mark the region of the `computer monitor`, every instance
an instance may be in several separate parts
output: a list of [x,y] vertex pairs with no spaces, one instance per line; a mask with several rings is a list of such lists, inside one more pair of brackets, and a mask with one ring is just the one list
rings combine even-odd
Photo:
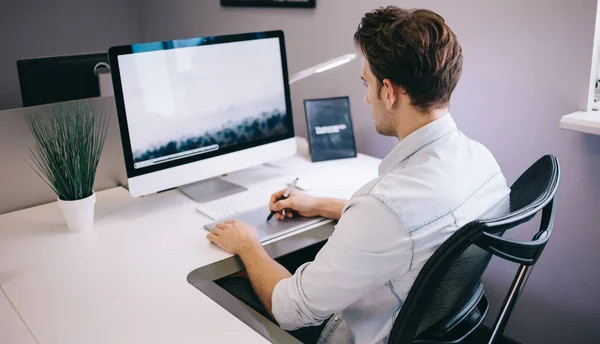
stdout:
[[23,59],[17,61],[17,67],[23,105],[25,107],[96,97],[100,96],[98,78],[94,72],[94,67],[101,62],[108,63],[108,56],[106,52],[89,54]]
[[205,201],[237,192],[244,189],[227,184],[220,178],[211,178],[296,154],[284,38],[282,30],[224,36],[196,38],[119,46],[108,49],[130,194],[135,197],[146,195],[177,187],[196,200]]

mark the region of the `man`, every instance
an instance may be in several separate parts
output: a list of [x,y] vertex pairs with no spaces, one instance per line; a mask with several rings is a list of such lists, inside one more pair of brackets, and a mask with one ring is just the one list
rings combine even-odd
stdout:
[[304,216],[325,216],[339,221],[333,234],[313,261],[300,266],[293,276],[286,269],[270,258],[261,246],[254,229],[240,222],[229,222],[219,225],[208,235],[208,239],[225,250],[241,257],[254,290],[265,308],[284,330],[321,325],[319,343],[385,343],[393,323],[419,271],[441,243],[460,227],[475,219],[498,215],[507,211],[509,189],[496,161],[484,146],[471,140],[458,130],[448,110],[451,95],[460,77],[463,63],[462,50],[454,34],[440,16],[428,10],[406,10],[391,6],[374,10],[364,16],[353,39],[364,56],[362,77],[366,90],[365,101],[370,104],[377,132],[383,135],[397,137],[400,141],[379,166],[379,177],[363,187],[348,201],[321,199],[295,192],[288,199],[278,201],[283,192],[273,194],[270,209],[280,212],[277,216],[280,221],[284,218],[283,213]]

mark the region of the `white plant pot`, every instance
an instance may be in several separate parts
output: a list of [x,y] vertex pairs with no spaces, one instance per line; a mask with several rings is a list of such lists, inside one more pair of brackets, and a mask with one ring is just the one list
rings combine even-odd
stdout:
[[89,231],[93,228],[94,212],[96,197],[94,191],[91,196],[83,199],[71,201],[66,201],[58,199],[58,203],[61,209],[68,227],[71,232],[82,232]]

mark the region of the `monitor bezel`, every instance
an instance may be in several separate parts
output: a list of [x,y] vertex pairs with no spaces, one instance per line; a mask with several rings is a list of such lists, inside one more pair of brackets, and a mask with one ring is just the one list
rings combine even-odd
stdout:
[[[119,124],[127,177],[131,178],[188,164],[249,149],[255,147],[289,139],[294,137],[294,127],[289,82],[284,33],[280,30],[216,36],[209,36],[172,40],[151,42],[111,47],[108,52]],[[286,125],[288,129],[287,133],[278,135],[263,139],[236,145],[208,153],[196,155],[136,169],[134,167],[134,162],[130,139],[118,61],[118,57],[122,55],[134,54],[133,46],[144,48],[142,52],[177,49],[182,47],[162,48],[152,48],[159,44],[164,46],[174,42],[189,39],[194,40],[201,39],[205,41],[201,46],[208,45],[274,38],[279,39],[287,118]]]

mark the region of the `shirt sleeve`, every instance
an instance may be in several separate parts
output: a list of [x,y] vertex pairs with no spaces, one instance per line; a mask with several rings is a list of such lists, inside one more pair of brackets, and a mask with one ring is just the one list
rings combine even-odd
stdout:
[[272,312],[279,325],[286,330],[292,330],[303,327],[319,325],[331,315],[342,310],[399,274],[408,271],[412,257],[412,239],[395,213],[378,199],[370,195],[354,197],[347,205],[340,220],[337,225],[333,234],[317,255],[314,261],[303,265],[290,277],[282,280],[275,286],[272,296]]

